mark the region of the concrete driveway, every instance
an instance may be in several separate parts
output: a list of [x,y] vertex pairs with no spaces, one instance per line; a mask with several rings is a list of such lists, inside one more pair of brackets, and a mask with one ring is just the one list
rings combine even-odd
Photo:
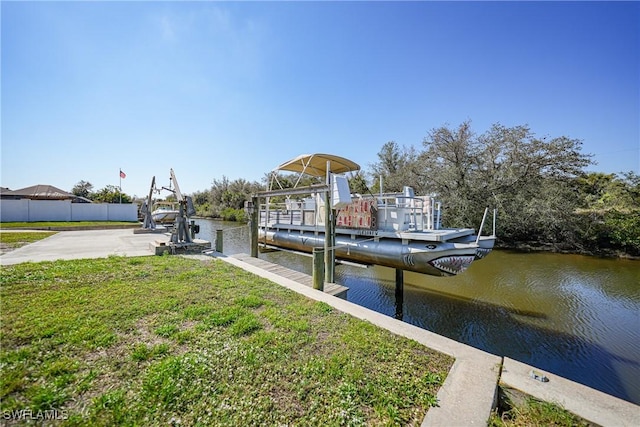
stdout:
[[14,250],[0,256],[0,265],[11,265],[26,262],[55,261],[61,259],[82,259],[107,257],[111,255],[128,256],[136,256],[155,255],[149,244],[158,240],[165,242],[169,241],[169,234],[161,233],[154,233],[134,234],[132,229],[111,229],[107,230],[62,231],[52,236]]

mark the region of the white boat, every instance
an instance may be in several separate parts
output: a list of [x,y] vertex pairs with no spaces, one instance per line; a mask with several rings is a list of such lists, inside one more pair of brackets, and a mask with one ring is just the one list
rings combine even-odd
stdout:
[[[482,236],[472,228],[444,228],[441,224],[441,203],[431,196],[415,196],[413,189],[407,185],[402,193],[392,193],[373,195],[350,194],[346,177],[340,174],[359,170],[359,165],[349,160],[338,156],[323,154],[301,155],[277,167],[272,174],[270,191],[277,190],[279,171],[299,172],[298,185],[303,174],[318,177],[331,176],[329,188],[333,188],[331,199],[335,224],[335,240],[334,245],[336,258],[366,264],[376,264],[398,269],[439,276],[451,276],[465,271],[473,261],[483,258],[492,250],[495,242],[495,219],[493,235]],[[314,248],[323,248],[325,243],[325,204],[323,191],[314,192],[312,186],[301,189],[310,193],[294,200],[289,195],[283,203],[273,203],[269,198],[260,207],[258,231],[259,244],[267,246],[311,253]]]
[[179,212],[175,202],[160,201],[153,204],[152,217],[155,222],[165,224],[174,222]]

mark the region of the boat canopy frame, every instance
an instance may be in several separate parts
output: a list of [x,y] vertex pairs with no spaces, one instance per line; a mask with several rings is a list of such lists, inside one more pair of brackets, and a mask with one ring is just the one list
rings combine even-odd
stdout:
[[315,177],[326,177],[328,172],[334,174],[342,174],[357,171],[361,169],[357,163],[343,157],[330,154],[316,153],[314,154],[302,154],[278,166],[271,171],[271,181],[269,187],[272,191],[274,182],[282,189],[283,188],[278,179],[278,175],[279,171],[296,172],[299,174],[296,182],[293,187],[296,188],[304,175]]

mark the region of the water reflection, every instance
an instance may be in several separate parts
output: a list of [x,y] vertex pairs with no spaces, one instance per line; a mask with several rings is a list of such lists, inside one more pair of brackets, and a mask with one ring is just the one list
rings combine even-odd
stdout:
[[[395,270],[377,266],[365,269],[346,265],[336,267],[336,282],[349,287],[348,298],[352,302],[497,355],[506,356],[557,374],[640,405],[640,263],[636,261],[602,259],[573,255],[512,253],[507,251],[494,251],[488,258],[475,263],[462,275],[444,278],[404,272],[404,286],[402,298],[396,297]],[[214,241],[216,228],[224,229],[224,253],[249,252],[249,231],[247,226],[207,220],[197,220],[201,227],[200,237]],[[260,253],[262,258],[311,275],[311,260],[307,257],[286,252]]]

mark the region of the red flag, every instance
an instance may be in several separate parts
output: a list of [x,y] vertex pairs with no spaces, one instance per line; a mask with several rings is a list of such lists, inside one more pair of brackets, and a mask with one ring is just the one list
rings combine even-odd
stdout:
[[122,178],[126,178],[126,174],[121,170],[120,171],[120,177]]

